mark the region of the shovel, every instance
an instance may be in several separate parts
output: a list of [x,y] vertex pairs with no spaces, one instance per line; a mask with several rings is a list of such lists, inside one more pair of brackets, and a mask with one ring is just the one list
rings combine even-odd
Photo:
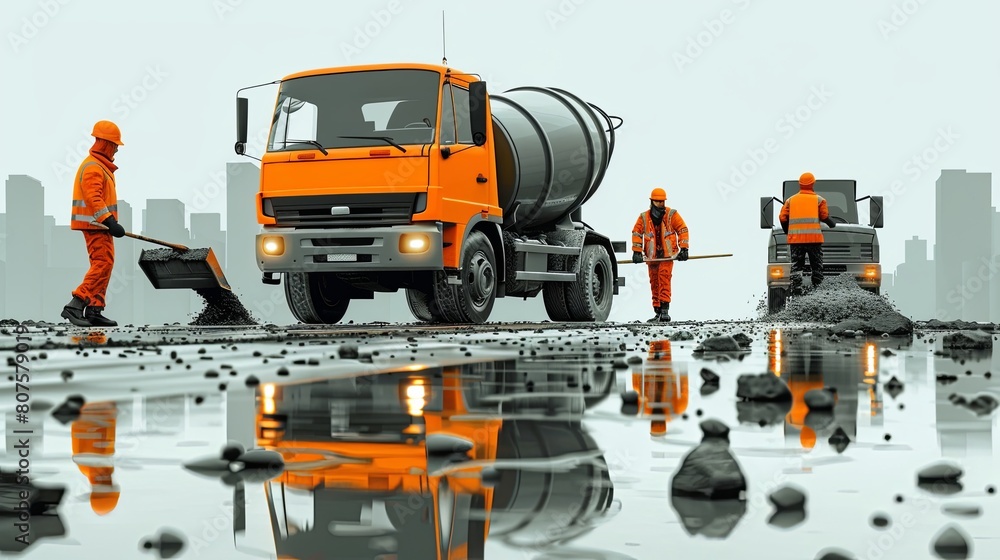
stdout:
[[[667,258],[651,259],[645,260],[641,263],[635,263],[630,259],[617,261],[618,264],[639,264],[677,261],[676,257],[669,257]],[[687,258],[689,260],[713,258],[730,257],[734,254],[713,254],[711,255],[692,255]]]
[[[224,275],[217,258],[212,249],[190,249],[186,246],[167,242],[125,231],[125,236],[167,247],[175,251],[166,260],[159,254],[144,249],[140,256],[139,265],[155,289],[201,289],[220,288],[231,291],[231,287]],[[109,229],[99,222],[94,221],[90,224],[105,229]]]

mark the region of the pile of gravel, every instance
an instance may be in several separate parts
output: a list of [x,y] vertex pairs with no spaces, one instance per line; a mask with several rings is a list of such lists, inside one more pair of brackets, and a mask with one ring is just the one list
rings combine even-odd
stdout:
[[257,325],[258,323],[232,291],[219,288],[211,288],[209,289],[197,289],[196,291],[206,302],[205,308],[195,318],[189,325],[196,326],[241,325]]
[[885,298],[867,291],[858,286],[854,278],[848,275],[839,275],[826,278],[822,284],[803,295],[793,298],[784,309],[776,313],[762,316],[762,320],[771,321],[806,322],[836,323],[848,319],[870,320],[885,315],[899,316],[895,307]]

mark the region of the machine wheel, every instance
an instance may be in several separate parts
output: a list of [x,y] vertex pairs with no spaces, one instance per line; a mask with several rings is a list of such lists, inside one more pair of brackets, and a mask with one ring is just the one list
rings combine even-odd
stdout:
[[437,271],[434,286],[434,301],[430,308],[431,313],[439,316],[447,322],[480,324],[486,322],[494,306],[499,280],[496,273],[496,263],[493,248],[486,236],[478,231],[473,231],[466,240],[463,248],[461,264],[460,285],[451,285],[446,282],[446,274]]
[[611,260],[605,248],[600,245],[592,244],[583,246],[580,258],[580,265],[576,281],[565,284],[565,297],[571,320],[605,322],[610,314],[612,305],[614,285]]
[[777,288],[768,288],[768,298],[767,302],[769,314],[781,311],[785,306],[787,298],[787,292],[785,288]]
[[308,324],[333,324],[338,322],[345,316],[351,299],[342,295],[343,291],[341,283],[333,273],[316,272],[308,273],[300,272],[298,273],[286,273],[284,283],[286,300],[292,313],[300,322]]
[[[566,301],[566,290],[563,282],[544,282],[542,289],[542,293],[544,305],[548,316],[553,322],[564,322],[569,321],[571,316]],[[566,270],[567,259],[563,256],[555,256],[555,263],[553,267],[556,271],[561,272]]]
[[417,289],[406,289],[406,298],[409,309],[415,318],[420,321],[427,322],[436,322],[440,320],[432,311],[433,297],[429,294]]

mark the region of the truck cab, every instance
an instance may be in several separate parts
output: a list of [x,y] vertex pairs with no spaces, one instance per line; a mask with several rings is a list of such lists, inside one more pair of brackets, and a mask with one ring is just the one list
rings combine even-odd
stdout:
[[[836,223],[834,229],[822,224],[824,238],[823,249],[824,275],[828,277],[846,274],[853,276],[860,287],[876,294],[880,293],[881,271],[878,239],[876,229],[883,227],[883,202],[881,196],[867,196],[857,199],[857,182],[853,180],[815,180],[814,191],[826,200],[830,216]],[[776,208],[780,209],[786,200],[798,192],[799,188],[797,179],[783,182],[783,198],[760,197],[760,228],[770,230],[766,276],[768,313],[778,312],[784,307],[789,293],[791,260],[787,236],[774,218]],[[870,204],[869,222],[866,226],[860,222],[858,202],[868,199]],[[808,263],[804,271],[810,272]]]

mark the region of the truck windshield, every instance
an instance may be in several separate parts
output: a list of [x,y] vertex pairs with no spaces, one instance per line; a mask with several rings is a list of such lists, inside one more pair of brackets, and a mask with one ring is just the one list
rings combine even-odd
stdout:
[[272,121],[267,151],[316,150],[316,143],[330,149],[350,147],[380,146],[433,143],[435,137],[440,75],[432,70],[378,70],[320,75],[291,79],[282,83]]
[[[847,180],[817,180],[814,186],[815,192],[826,200],[830,215],[838,221],[854,224],[859,223],[858,209],[855,201],[856,191],[856,182]],[[798,181],[786,181],[784,185],[784,198],[787,199],[798,192]]]

